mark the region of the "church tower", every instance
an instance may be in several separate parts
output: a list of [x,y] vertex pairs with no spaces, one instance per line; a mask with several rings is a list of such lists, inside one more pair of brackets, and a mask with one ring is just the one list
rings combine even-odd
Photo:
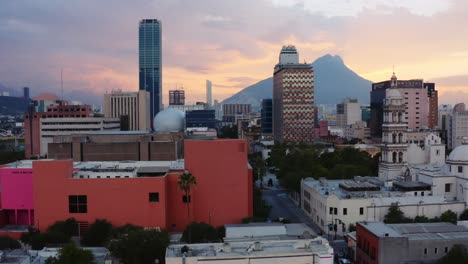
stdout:
[[407,129],[407,125],[405,117],[405,105],[402,97],[400,93],[397,89],[397,79],[394,72],[391,81],[391,88],[386,90],[386,96],[384,100],[383,113],[381,158],[379,164],[379,178],[384,181],[390,181],[402,175],[402,170],[407,164],[407,139],[406,135]]

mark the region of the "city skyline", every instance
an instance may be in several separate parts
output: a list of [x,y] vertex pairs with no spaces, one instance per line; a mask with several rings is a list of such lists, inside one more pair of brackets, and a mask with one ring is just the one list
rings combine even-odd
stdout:
[[440,103],[454,103],[468,101],[468,92],[463,92],[468,82],[468,52],[466,48],[468,40],[457,28],[468,20],[466,13],[468,4],[461,1],[443,1],[439,0],[421,1],[355,1],[346,4],[330,3],[325,4],[318,1],[242,1],[230,2],[206,1],[191,3],[176,1],[146,1],[130,5],[124,1],[112,1],[113,12],[103,12],[108,6],[108,2],[92,3],[81,2],[39,4],[32,1],[2,3],[0,14],[0,47],[2,64],[0,68],[0,85],[18,89],[27,85],[35,93],[46,91],[60,94],[60,68],[64,68],[64,83],[65,95],[96,95],[101,102],[103,93],[115,89],[138,91],[138,22],[146,17],[160,19],[164,25],[163,36],[163,104],[168,105],[167,90],[176,88],[176,84],[183,84],[188,95],[188,102],[204,101],[205,96],[205,79],[213,80],[213,99],[221,100],[256,82],[272,76],[278,53],[283,45],[292,44],[297,47],[302,58],[309,62],[325,54],[339,54],[351,69],[365,78],[375,82],[390,79],[393,65],[400,79],[422,78],[426,81],[435,82],[440,93]]

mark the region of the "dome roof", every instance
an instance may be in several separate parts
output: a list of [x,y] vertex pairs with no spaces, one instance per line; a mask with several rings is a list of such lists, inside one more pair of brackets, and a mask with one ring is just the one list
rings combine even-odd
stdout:
[[185,125],[185,118],[184,113],[176,109],[172,108],[168,108],[158,113],[154,118],[153,123],[154,130],[157,132],[178,132],[183,130]]
[[60,100],[60,98],[56,95],[52,93],[41,93],[33,98],[33,100],[38,101],[53,101]]
[[402,97],[400,93],[397,89],[387,89],[386,92],[386,98],[395,99],[401,99]]
[[450,161],[457,162],[467,162],[468,164],[468,146],[466,143],[455,148],[450,154],[447,161],[450,162]]

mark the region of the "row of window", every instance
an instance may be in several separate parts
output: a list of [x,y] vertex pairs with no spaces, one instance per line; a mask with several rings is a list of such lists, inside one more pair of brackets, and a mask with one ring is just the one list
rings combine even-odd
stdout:
[[[69,195],[68,199],[69,209],[69,213],[87,213],[87,195]],[[159,202],[159,192],[152,192],[148,194],[148,201],[151,203],[155,203]],[[191,201],[191,196],[189,195],[188,197],[184,195],[182,198],[182,202],[185,203],[190,203]]]
[[[329,210],[329,214],[333,215],[337,215],[338,213],[338,209],[334,207],[330,207]],[[359,210],[359,215],[364,215],[364,207],[360,207]],[[342,211],[342,213],[343,215],[347,215],[347,208],[343,208]]]
[[[428,255],[428,248],[424,248],[424,255]],[[448,253],[449,249],[448,247],[444,247],[444,253]],[[438,254],[438,248],[436,248],[438,247],[434,248],[434,254]]]

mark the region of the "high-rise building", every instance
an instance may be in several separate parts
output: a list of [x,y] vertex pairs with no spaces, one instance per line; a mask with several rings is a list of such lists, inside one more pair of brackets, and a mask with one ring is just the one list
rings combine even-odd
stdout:
[[382,152],[379,164],[379,178],[384,181],[392,180],[401,175],[402,170],[407,164],[407,147],[408,149],[406,134],[408,128],[407,128],[405,108],[403,97],[397,88],[397,83],[396,76],[393,75],[390,88],[386,90],[386,96],[383,105],[382,143]]
[[314,138],[314,72],[312,66],[306,63],[300,65],[298,52],[294,46],[283,46],[279,58],[279,63],[275,66],[274,73],[273,100],[273,133],[275,141],[284,142],[311,142]]
[[357,122],[361,121],[361,112],[360,105],[357,99],[352,99],[348,98],[344,100],[343,99],[343,103],[337,104],[337,117],[336,126],[341,128],[345,128],[349,125],[353,125]]
[[446,122],[447,132],[447,140],[448,138],[447,147],[450,149],[454,149],[459,146],[463,144],[468,138],[468,111],[467,111],[464,103],[457,103],[454,107],[451,113],[447,118]]
[[439,106],[438,119],[438,128],[442,130],[447,130],[447,117],[451,114],[452,110],[452,106],[448,104],[444,104]]
[[223,122],[235,122],[235,119],[236,115],[243,115],[251,113],[251,104],[223,104]]
[[263,99],[261,105],[262,106],[261,111],[261,122],[262,134],[272,134],[272,121],[273,123],[272,117],[273,119],[272,104],[273,104],[272,99]]
[[169,105],[185,105],[185,91],[183,90],[170,90],[169,93]]
[[153,117],[162,109],[162,58],[161,25],[161,21],[156,19],[144,19],[139,22],[139,89],[148,91],[150,94],[150,116]]
[[136,92],[125,92],[117,91],[104,95],[104,115],[108,118],[119,118],[126,116],[122,121],[127,120],[127,124],[121,126],[121,130],[151,130],[151,121],[152,117],[150,115],[150,92],[143,90]]
[[[437,97],[437,93],[434,83],[424,83],[423,79],[403,80],[396,80],[395,74],[392,74],[396,81],[396,88],[400,93],[402,95],[405,106],[405,120],[409,129],[434,128],[437,124]],[[372,137],[380,137],[382,133],[383,113],[383,101],[385,97],[385,91],[391,87],[391,80],[372,84],[372,90],[370,94],[371,98],[371,116],[370,125]]]
[[29,87],[24,87],[23,90],[23,98],[29,100],[30,98],[30,91]]
[[212,82],[210,80],[206,80],[206,102],[209,109],[212,107]]

